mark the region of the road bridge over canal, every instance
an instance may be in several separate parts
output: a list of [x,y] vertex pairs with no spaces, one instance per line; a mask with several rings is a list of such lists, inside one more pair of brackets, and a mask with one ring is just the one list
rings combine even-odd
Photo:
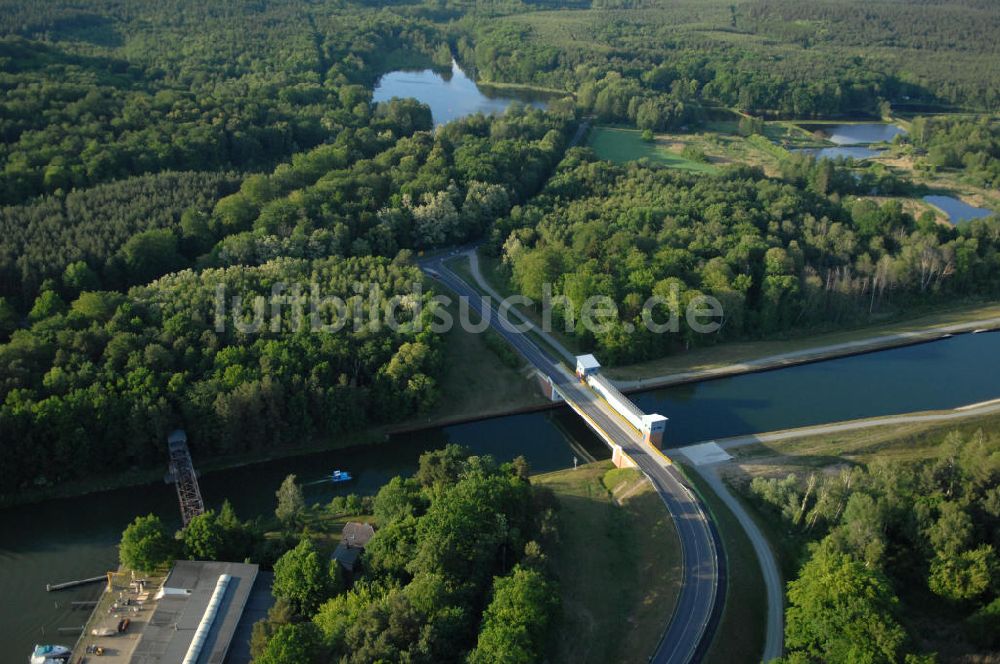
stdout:
[[684,664],[700,661],[711,642],[724,598],[725,586],[725,562],[719,537],[705,507],[676,466],[659,450],[667,418],[644,413],[600,375],[599,366],[592,356],[577,357],[576,374],[555,360],[525,333],[526,324],[516,325],[499,315],[495,307],[449,268],[445,262],[450,256],[422,259],[420,265],[424,272],[470,302],[470,306],[482,316],[489,316],[491,326],[537,370],[551,397],[563,400],[610,446],[617,464],[635,466],[647,476],[673,518],[682,549],[682,584],[680,594],[663,637],[651,661],[660,664]]

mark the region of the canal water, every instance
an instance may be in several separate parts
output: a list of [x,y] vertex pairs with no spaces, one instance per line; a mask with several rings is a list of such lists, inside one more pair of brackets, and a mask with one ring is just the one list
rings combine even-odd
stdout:
[[390,100],[395,97],[404,98],[414,98],[430,106],[434,124],[439,125],[476,113],[494,114],[503,112],[511,103],[517,102],[544,109],[547,96],[532,93],[525,90],[503,88],[495,90],[487,87],[481,87],[464,73],[454,60],[450,73],[443,74],[431,69],[393,71],[382,76],[374,87],[373,100],[377,102]]
[[[655,390],[633,396],[641,408],[669,416],[668,445],[677,445],[717,438],[850,419],[931,409],[945,409],[1000,397],[1000,333],[984,333],[794,367]],[[45,593],[44,584],[97,575],[116,566],[116,543],[123,528],[137,515],[155,512],[179,525],[174,489],[163,483],[25,506],[0,512],[0,615],[0,641],[8,653],[27,653],[34,642],[72,643],[73,638],[57,638],[55,628],[83,624],[87,613],[68,609],[70,600],[93,598],[99,591],[98,586],[57,593]],[[608,452],[576,415],[566,409],[510,416],[396,436],[377,446],[325,452],[209,473],[200,482],[208,507],[217,507],[228,497],[243,519],[272,512],[276,488],[288,473],[297,474],[310,502],[324,502],[341,493],[371,494],[393,475],[413,473],[421,452],[455,442],[505,461],[523,454],[537,473],[573,466],[573,458],[606,457]],[[323,474],[338,468],[351,471],[358,479],[349,485],[336,486],[321,482]]]

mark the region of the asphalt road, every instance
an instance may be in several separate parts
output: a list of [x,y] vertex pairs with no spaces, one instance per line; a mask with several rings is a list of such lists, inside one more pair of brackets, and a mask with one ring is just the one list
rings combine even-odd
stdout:
[[703,504],[694,492],[689,489],[680,472],[657,451],[642,441],[640,435],[601,398],[562,367],[526,335],[515,330],[515,324],[499,316],[495,308],[486,309],[480,294],[448,268],[443,262],[463,251],[457,250],[450,254],[433,257],[419,261],[423,270],[458,295],[467,297],[472,309],[482,316],[489,315],[491,326],[537,369],[550,378],[574,409],[584,414],[598,433],[618,444],[648,478],[667,507],[675,523],[682,550],[682,587],[668,626],[655,653],[649,660],[658,664],[684,664],[700,661],[711,641],[722,605],[725,586],[725,567],[718,535]]

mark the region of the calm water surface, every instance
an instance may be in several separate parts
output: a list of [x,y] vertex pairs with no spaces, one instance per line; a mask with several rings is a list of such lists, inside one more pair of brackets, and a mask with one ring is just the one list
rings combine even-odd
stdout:
[[496,90],[480,87],[461,70],[457,63],[453,61],[451,72],[443,76],[435,70],[427,69],[420,71],[400,70],[383,75],[374,88],[373,101],[386,101],[395,97],[404,98],[414,98],[430,106],[434,124],[439,125],[476,113],[496,114],[501,113],[513,102],[519,102],[539,108],[545,108],[545,98],[525,91],[508,89]]
[[827,159],[834,160],[842,158],[849,158],[857,160],[861,160],[877,156],[885,150],[874,149],[864,146],[836,146],[838,147],[816,148],[800,148],[792,151],[814,155],[818,159]]
[[826,126],[820,127],[829,141],[837,145],[861,145],[880,142],[891,142],[895,136],[906,133],[904,129],[896,125],[884,123],[864,123],[860,124],[850,124]]
[[975,207],[953,197],[937,195],[928,195],[922,199],[945,212],[950,222],[954,224],[969,220],[988,217],[996,213],[988,209]]
[[[634,396],[640,407],[669,416],[668,445],[680,445],[708,439],[849,419],[929,409],[943,409],[1000,397],[1000,333],[958,336],[948,340],[772,371],[647,392]],[[117,564],[115,546],[123,527],[137,515],[156,512],[180,525],[173,488],[162,483],[148,486],[43,503],[0,512],[0,622],[0,641],[15,662],[38,640],[72,643],[74,639],[54,636],[56,627],[83,624],[86,613],[67,609],[70,600],[94,598],[98,587],[48,594],[43,590],[46,583],[97,575]],[[297,473],[311,502],[325,502],[339,493],[372,493],[393,475],[413,473],[420,453],[455,441],[504,461],[523,453],[538,473],[572,466],[573,457],[585,458],[581,448],[596,457],[607,457],[607,451],[574,414],[563,409],[544,413],[511,416],[397,436],[383,445],[321,453],[205,474],[200,482],[208,505],[215,508],[228,496],[243,519],[272,511],[275,492],[286,473]],[[336,468],[351,470],[358,480],[346,486],[322,483],[322,475]]]

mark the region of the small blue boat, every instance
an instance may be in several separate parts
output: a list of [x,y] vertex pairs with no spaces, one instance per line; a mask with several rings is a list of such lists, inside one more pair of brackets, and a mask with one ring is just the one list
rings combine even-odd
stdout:
[[354,479],[348,471],[334,470],[330,477],[331,482],[335,483],[346,482]]

